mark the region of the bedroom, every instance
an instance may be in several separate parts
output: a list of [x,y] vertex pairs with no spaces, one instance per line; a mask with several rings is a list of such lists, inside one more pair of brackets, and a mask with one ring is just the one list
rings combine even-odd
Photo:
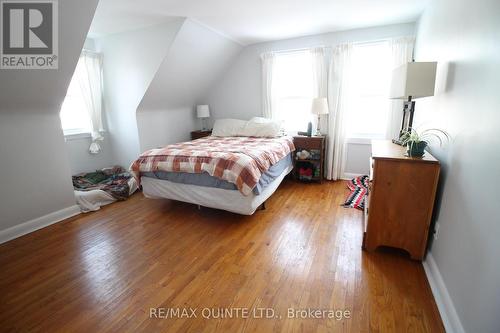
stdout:
[[[72,0],[46,1],[36,9],[30,1],[1,1],[0,136],[0,180],[4,186],[0,202],[0,331],[203,331],[498,332],[500,304],[496,209],[496,184],[499,179],[498,98],[500,44],[499,3],[495,1],[343,1],[164,1]],[[400,130],[412,128],[425,136],[427,129],[437,129],[439,139],[430,135],[424,157],[404,157],[408,148],[391,143],[391,139],[416,140],[415,134],[400,138]],[[25,66],[33,58],[37,66]],[[361,209],[343,207],[346,202]]]

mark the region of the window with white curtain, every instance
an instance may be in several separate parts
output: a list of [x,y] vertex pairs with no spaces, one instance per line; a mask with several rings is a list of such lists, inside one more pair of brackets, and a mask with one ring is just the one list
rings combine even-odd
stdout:
[[[86,133],[92,134],[94,132],[92,120],[92,114],[97,110],[100,119],[100,102],[101,104],[100,95],[102,94],[101,69],[100,61],[94,61],[101,56],[96,53],[84,50],[81,54],[70,83],[60,111],[61,124],[65,135],[79,134]],[[98,98],[95,101],[91,98],[97,95]]]
[[347,137],[356,138],[384,138],[387,129],[388,117],[391,106],[391,101],[388,97],[389,93],[392,65],[391,50],[389,41],[353,44],[350,66],[349,91],[347,112],[346,127]]
[[306,130],[307,124],[311,119],[311,106],[314,95],[313,59],[310,50],[305,50],[301,51],[294,51],[283,53],[277,53],[274,60],[272,82],[272,96],[274,107],[273,116],[275,119],[282,120],[284,128],[288,131]]
[[77,78],[79,71],[76,69],[72,78],[60,111],[61,124],[65,135],[87,133],[91,133],[91,122],[89,113],[88,113],[83,94]]

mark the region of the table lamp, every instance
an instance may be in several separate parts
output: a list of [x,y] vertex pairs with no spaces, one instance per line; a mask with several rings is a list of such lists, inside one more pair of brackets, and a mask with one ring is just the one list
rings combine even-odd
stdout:
[[[412,126],[415,107],[415,102],[413,99],[425,97],[434,95],[434,89],[435,83],[437,62],[410,62],[394,69],[392,75],[392,79],[390,93],[390,99],[405,99],[403,111],[403,116],[400,133],[400,137],[403,132],[411,130]],[[397,140],[393,140],[393,142],[400,144],[399,139]]]
[[312,102],[312,106],[311,113],[317,115],[318,119],[317,122],[317,129],[315,134],[316,136],[320,136],[321,135],[320,128],[320,116],[329,113],[328,106],[327,98],[314,98]]
[[197,113],[197,118],[201,118],[202,126],[202,131],[206,131],[207,130],[206,126],[205,119],[210,117],[209,106],[207,105],[197,105],[196,109]]

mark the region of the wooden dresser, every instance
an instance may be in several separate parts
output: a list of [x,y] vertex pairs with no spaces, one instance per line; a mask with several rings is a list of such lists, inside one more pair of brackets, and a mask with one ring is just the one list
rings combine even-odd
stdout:
[[426,151],[424,158],[415,158],[405,157],[406,148],[385,140],[372,140],[372,159],[370,176],[371,180],[371,189],[365,205],[365,232],[363,240],[363,248],[369,251],[373,251],[379,246],[388,246],[403,249],[409,252],[411,259],[422,260],[425,254],[440,169],[439,161]]

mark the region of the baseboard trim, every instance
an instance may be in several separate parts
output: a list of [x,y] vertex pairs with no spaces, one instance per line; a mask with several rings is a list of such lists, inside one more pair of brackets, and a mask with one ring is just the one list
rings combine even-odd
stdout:
[[350,173],[344,173],[341,178],[343,180],[350,180],[357,177],[361,176],[364,174]]
[[80,209],[78,205],[74,205],[63,209],[40,217],[6,229],[0,231],[0,244],[40,229],[76,215],[80,214]]
[[430,251],[426,256],[426,260],[422,263],[428,280],[444,325],[446,332],[451,333],[466,333],[461,323],[452,300],[442,278],[438,267]]

